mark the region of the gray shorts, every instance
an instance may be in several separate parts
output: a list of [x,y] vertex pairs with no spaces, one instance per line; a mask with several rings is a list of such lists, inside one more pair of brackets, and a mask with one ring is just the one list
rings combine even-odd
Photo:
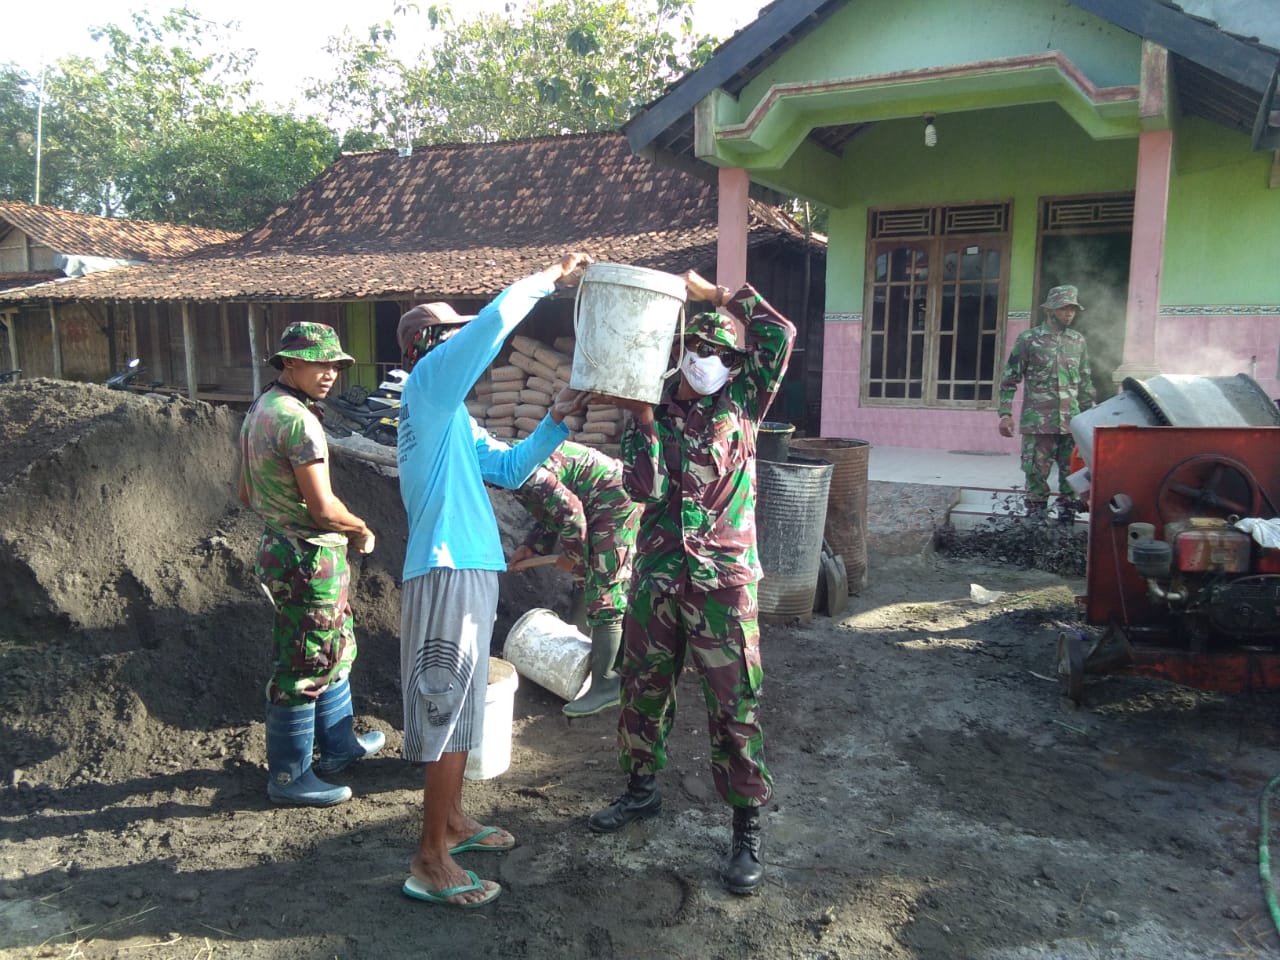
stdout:
[[498,574],[492,571],[438,568],[402,584],[401,673],[404,720],[403,758],[413,762],[435,762],[446,752],[465,752],[481,745],[491,637],[498,603]]

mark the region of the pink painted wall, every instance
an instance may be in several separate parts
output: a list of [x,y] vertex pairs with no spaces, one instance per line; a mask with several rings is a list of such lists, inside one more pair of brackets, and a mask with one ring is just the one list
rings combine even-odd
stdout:
[[[822,412],[822,436],[863,439],[877,446],[1018,453],[1019,439],[999,437],[995,410],[969,411],[859,407],[862,323],[834,320],[825,324]],[[1223,376],[1241,373],[1253,376],[1267,396],[1280,399],[1280,314],[1232,316],[1160,316],[1156,329],[1155,361],[1161,373]],[[1008,322],[1006,354],[1014,339],[1030,325],[1026,320]],[[1013,409],[1019,410],[1020,392]]]
[[[822,409],[822,436],[863,439],[875,446],[1018,453],[1020,440],[999,437],[995,405],[984,411],[859,407],[862,323],[835,320],[825,325]],[[1014,339],[1029,326],[1028,320],[1011,320],[1008,324],[1005,357]]]
[[[1252,376],[1267,395],[1273,398],[1280,397],[1280,379],[1277,375],[1280,364],[1280,314],[1245,316],[1161,316],[1156,331],[1156,363],[1163,374],[1195,374],[1207,376],[1223,376],[1241,373]],[[1256,373],[1252,359],[1256,357]]]

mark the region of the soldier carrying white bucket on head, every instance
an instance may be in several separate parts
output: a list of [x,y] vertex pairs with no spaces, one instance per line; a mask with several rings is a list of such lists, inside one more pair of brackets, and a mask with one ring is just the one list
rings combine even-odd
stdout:
[[566,387],[530,436],[513,446],[493,437],[469,415],[464,400],[516,327],[556,285],[571,282],[579,266],[593,261],[587,254],[573,253],[505,289],[474,318],[463,318],[443,303],[414,307],[401,318],[396,335],[410,371],[402,390],[397,444],[401,494],[410,524],[402,587],[401,660],[405,759],[424,764],[422,830],[402,893],[425,902],[465,908],[481,906],[499,896],[501,886],[459,866],[453,855],[468,851],[500,851],[512,848],[517,840],[504,829],[483,826],[462,811],[462,785],[468,752],[481,745],[491,636],[498,600],[498,574],[506,568],[500,537],[485,481],[510,490],[519,486],[570,434],[563,419],[584,409],[587,396]]
[[759,810],[772,798],[772,778],[764,762],[763,734],[758,715],[762,679],[757,612],[757,582],[762,574],[756,550],[754,459],[757,431],[781,385],[797,331],[748,284],[734,293],[689,271],[684,277],[689,299],[712,302],[716,311],[698,314],[687,326],[679,377],[669,380],[657,405],[630,399],[608,398],[633,415],[622,436],[625,487],[643,509],[630,599],[624,623],[623,691],[619,723],[620,766],[629,777],[627,791],[588,819],[592,831],[606,833],[660,812],[661,800],[655,776],[667,763],[667,742],[681,667],[690,656],[699,674],[708,707],[712,775],[718,793],[734,809],[731,852],[720,864],[721,879],[732,893],[752,894],[762,880]]

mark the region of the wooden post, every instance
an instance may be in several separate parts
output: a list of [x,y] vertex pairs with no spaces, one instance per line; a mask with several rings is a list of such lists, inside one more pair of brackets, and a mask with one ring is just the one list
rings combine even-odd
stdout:
[[149,313],[151,336],[151,347],[153,355],[150,361],[150,366],[155,379],[164,380],[168,376],[166,359],[168,354],[168,350],[161,351],[161,342],[159,312],[159,304],[153,301],[149,306]]
[[232,351],[229,315],[229,305],[225,301],[220,305],[219,312],[222,354],[221,359],[222,365],[230,364]]
[[53,360],[53,377],[60,380],[63,376],[63,365],[55,303],[49,300],[49,311]]
[[127,303],[128,311],[128,334],[129,342],[127,351],[131,357],[139,356],[138,331],[136,311],[136,305],[132,300]]
[[182,301],[182,310],[183,342],[184,348],[188,397],[193,400],[198,400],[198,393],[196,358],[196,344],[194,324],[190,302]]
[[12,369],[21,369],[17,350],[16,323],[18,311],[6,311],[3,316],[6,327],[10,362]]
[[248,306],[248,328],[253,396],[257,397],[261,392],[262,386],[261,358],[259,345],[260,311],[259,305],[251,302]]

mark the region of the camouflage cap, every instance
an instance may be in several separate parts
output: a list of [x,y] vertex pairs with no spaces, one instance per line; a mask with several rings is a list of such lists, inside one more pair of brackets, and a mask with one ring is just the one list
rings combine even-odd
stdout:
[[739,352],[744,352],[744,339],[739,322],[731,316],[716,312],[704,312],[696,315],[685,327],[685,336],[697,338],[716,345],[729,348]]
[[313,322],[302,322],[289,325],[282,333],[279,349],[267,361],[278,370],[284,369],[283,358],[290,357],[310,362],[339,363],[346,367],[354,363],[354,358],[342,350],[338,334],[330,325]]
[[1050,289],[1042,306],[1044,309],[1052,311],[1065,306],[1075,306],[1081,312],[1085,308],[1079,303],[1077,286],[1071,285],[1060,285]]

